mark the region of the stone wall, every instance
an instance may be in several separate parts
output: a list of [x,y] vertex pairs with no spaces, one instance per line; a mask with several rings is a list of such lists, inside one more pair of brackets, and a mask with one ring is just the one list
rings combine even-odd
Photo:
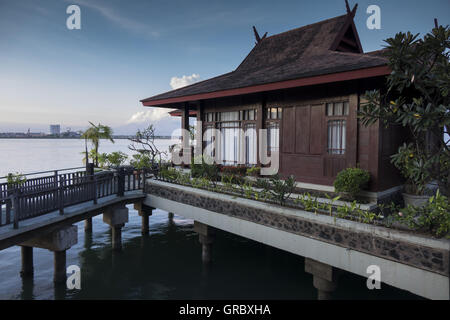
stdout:
[[300,235],[369,254],[440,274],[449,277],[449,249],[435,248],[411,242],[380,236],[370,232],[358,230],[353,230],[336,225],[325,224],[321,221],[316,221],[280,212],[281,207],[271,204],[267,204],[262,208],[252,205],[253,201],[242,199],[243,201],[231,201],[212,196],[210,192],[174,185],[148,182],[146,192],[159,197],[241,219],[271,227],[284,231]]

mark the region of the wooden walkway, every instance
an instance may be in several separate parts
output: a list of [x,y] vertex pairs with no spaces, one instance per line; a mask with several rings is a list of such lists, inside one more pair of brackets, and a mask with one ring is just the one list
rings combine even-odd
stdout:
[[143,190],[146,172],[130,168],[94,173],[92,168],[91,172],[82,171],[60,174],[56,170],[53,175],[29,179],[24,183],[17,185],[5,183],[0,183],[0,250],[19,243],[40,234],[43,230],[47,232],[54,228],[84,220],[101,213],[109,206],[138,202],[145,197]]

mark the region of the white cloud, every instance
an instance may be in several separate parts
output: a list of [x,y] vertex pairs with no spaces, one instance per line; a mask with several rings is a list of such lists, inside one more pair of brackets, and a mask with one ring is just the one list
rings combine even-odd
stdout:
[[200,80],[200,75],[195,73],[189,76],[184,75],[181,77],[172,77],[170,81],[170,85],[172,88],[173,89],[177,89],[194,83]]
[[145,111],[141,111],[134,114],[131,117],[127,122],[128,124],[131,123],[154,122],[157,122],[164,118],[169,117],[169,112],[175,109],[157,108],[153,108],[153,107],[150,109]]

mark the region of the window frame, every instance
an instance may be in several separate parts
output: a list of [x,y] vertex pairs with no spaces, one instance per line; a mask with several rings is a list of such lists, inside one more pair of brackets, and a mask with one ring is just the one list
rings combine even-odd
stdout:
[[[326,155],[333,157],[341,157],[345,158],[347,154],[347,129],[350,110],[350,105],[349,100],[337,100],[333,101],[329,101],[325,103],[325,118],[326,142]],[[330,123],[334,122],[336,121],[340,122],[339,131],[340,141],[339,146],[342,148],[331,148],[332,146],[329,145],[330,139],[329,135],[330,129]],[[338,103],[342,103],[342,114],[335,114],[336,108],[336,104],[340,104]],[[329,104],[333,104],[332,110],[334,111],[332,115],[329,114]],[[343,153],[333,153],[333,150],[337,150]],[[345,143],[345,147],[342,149],[343,143]],[[345,132],[345,140],[343,138]]]

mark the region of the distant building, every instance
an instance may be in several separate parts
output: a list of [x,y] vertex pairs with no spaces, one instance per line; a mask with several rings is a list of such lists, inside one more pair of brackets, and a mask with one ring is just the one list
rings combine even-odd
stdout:
[[61,128],[59,124],[55,125],[50,125],[50,134],[53,135],[60,135]]

